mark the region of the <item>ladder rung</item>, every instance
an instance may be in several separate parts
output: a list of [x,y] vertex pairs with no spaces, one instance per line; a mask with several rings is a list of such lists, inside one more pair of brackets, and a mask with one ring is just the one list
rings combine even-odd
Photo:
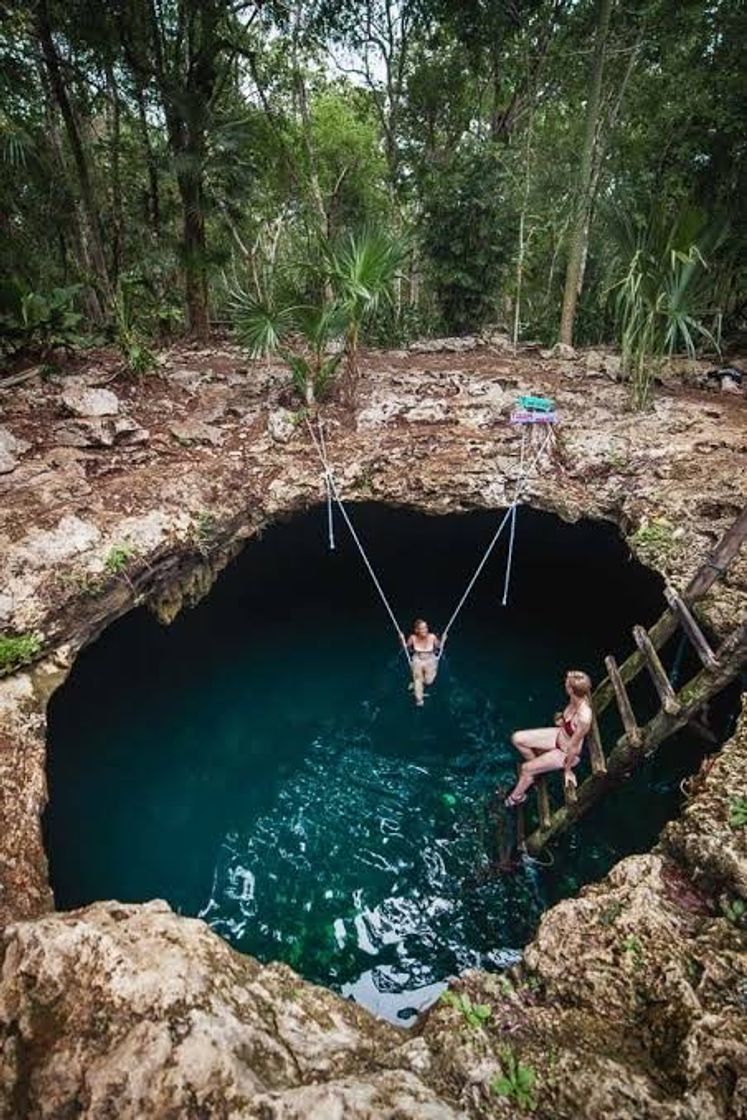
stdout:
[[604,752],[596,713],[592,713],[592,722],[588,737],[588,748],[592,771],[595,774],[605,774],[607,769]]
[[621,718],[625,732],[631,745],[636,748],[640,747],[642,740],[641,731],[637,724],[623,680],[616,662],[612,655],[608,655],[605,659],[605,663],[610,680],[612,684]]
[[536,782],[536,787],[539,821],[540,827],[543,831],[550,826],[551,818],[551,814],[548,787],[545,774],[539,776]]
[[680,624],[694,647],[704,667],[709,668],[714,668],[718,665],[718,661],[699,625],[687,605],[673,588],[666,586],[664,591],[665,597],[670,607],[676,615]]
[[666,713],[673,716],[678,714],[681,707],[656,650],[653,645],[647,632],[642,626],[638,625],[633,627],[634,639],[644,659],[650,676],[655,687],[663,708]]

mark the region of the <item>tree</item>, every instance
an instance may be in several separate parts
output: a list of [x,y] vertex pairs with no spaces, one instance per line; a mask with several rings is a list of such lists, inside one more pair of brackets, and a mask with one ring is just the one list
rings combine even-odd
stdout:
[[102,232],[99,222],[99,214],[89,164],[89,159],[71,101],[61,59],[53,37],[49,0],[39,0],[36,12],[35,26],[51,91],[63,120],[69,145],[72,153],[77,174],[81,203],[83,234],[82,246],[84,259],[90,266],[98,298],[97,318],[103,319],[107,310],[111,310],[113,302],[113,289],[104,250]]
[[573,220],[571,230],[560,326],[560,342],[572,346],[575,314],[582,279],[583,263],[586,256],[592,198],[594,154],[600,111],[605,55],[613,0],[599,0],[599,4],[593,61],[586,110],[585,123]]
[[235,52],[232,35],[235,30],[236,12],[247,8],[244,4],[232,5],[226,0],[170,0],[162,4],[154,0],[117,0],[118,24],[125,54],[139,89],[145,89],[152,82],[158,92],[177,181],[182,210],[182,231],[181,246],[188,320],[191,333],[204,338],[209,330],[207,268],[206,211],[204,175],[208,136],[213,117],[214,103],[228,77],[229,64]]

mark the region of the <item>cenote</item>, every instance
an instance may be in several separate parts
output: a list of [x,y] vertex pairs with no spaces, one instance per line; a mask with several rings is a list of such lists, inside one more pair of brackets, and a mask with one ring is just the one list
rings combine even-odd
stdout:
[[[326,551],[324,509],[318,508],[267,529],[224,573],[207,599],[165,629],[143,608],[115,623],[82,655],[50,706],[46,840],[56,904],[64,910],[108,897],[137,902],[160,896],[185,915],[200,916],[235,947],[264,961],[285,960],[304,976],[349,995],[395,1021],[405,1022],[432,999],[444,979],[468,967],[501,968],[531,938],[543,909],[601,875],[622,855],[647,849],[680,803],[679,782],[697,767],[704,745],[689,732],[669,741],[624,789],[605,799],[554,851],[554,865],[502,875],[488,874],[506,818],[494,791],[510,786],[516,765],[508,739],[512,728],[546,723],[562,702],[561,677],[567,667],[583,667],[598,680],[606,652],[628,653],[633,622],[651,623],[662,609],[661,579],[634,561],[614,527],[588,522],[569,526],[549,514],[520,510],[510,605],[501,607],[505,551],[498,548],[452,633],[439,676],[421,711],[412,704],[405,661],[358,556],[340,528],[337,551]],[[437,630],[448,616],[496,523],[495,512],[435,517],[371,504],[355,507],[354,516],[403,625],[421,614]],[[644,683],[634,698],[642,707],[654,705]],[[618,733],[612,716],[605,734]]]

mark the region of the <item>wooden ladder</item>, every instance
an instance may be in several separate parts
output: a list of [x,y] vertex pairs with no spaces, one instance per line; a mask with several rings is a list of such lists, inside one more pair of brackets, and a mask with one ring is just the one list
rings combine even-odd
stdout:
[[[644,759],[656,751],[661,743],[692,720],[708,701],[734,680],[747,660],[747,621],[739,623],[715,653],[690,609],[726,571],[747,537],[747,510],[746,506],[681,596],[671,587],[664,588],[668,607],[649,631],[638,625],[632,629],[636,650],[619,667],[612,654],[605,659],[607,674],[592,696],[593,720],[587,740],[591,772],[579,788],[565,787],[563,804],[553,810],[546,774],[539,777],[532,788],[536,791],[537,825],[528,835],[523,805],[517,810],[517,846],[534,856],[589,810],[610,787],[624,781]],[[657,652],[679,628],[687,636],[701,663],[701,668],[679,691],[674,689]],[[650,677],[659,700],[659,710],[643,727],[638,724],[626,686],[644,670]],[[599,716],[614,700],[624,730],[606,757],[599,729]]]

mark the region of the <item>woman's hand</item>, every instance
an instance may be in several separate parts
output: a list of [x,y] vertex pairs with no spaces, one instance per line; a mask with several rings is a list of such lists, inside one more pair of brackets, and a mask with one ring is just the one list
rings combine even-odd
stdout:
[[558,727],[562,726],[563,722],[563,712],[558,711],[554,714],[553,721],[555,726]]

